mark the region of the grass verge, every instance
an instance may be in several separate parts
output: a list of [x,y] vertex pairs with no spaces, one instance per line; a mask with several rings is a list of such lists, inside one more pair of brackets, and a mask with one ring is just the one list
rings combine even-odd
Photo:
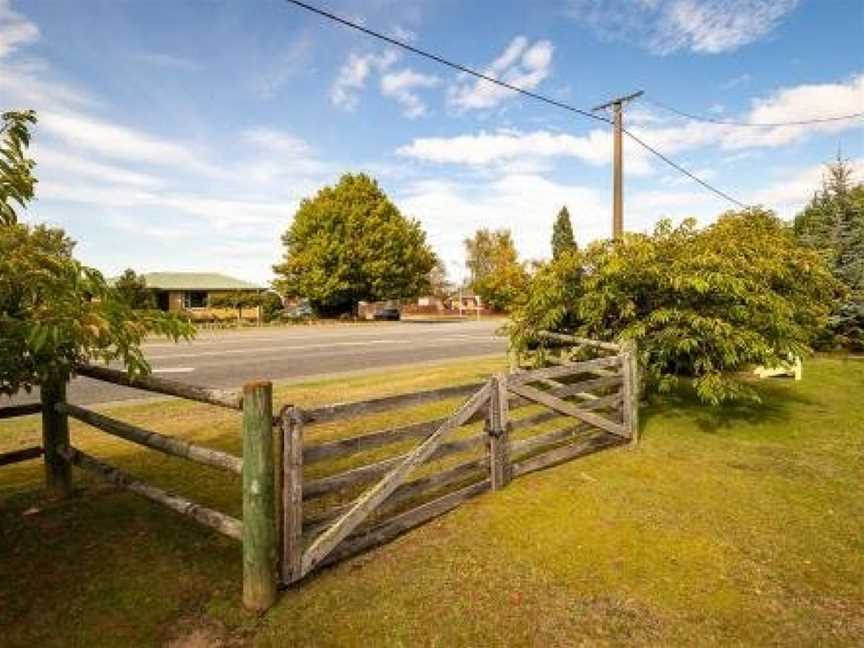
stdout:
[[[768,381],[757,384],[765,404],[707,410],[683,390],[642,410],[644,441],[637,450],[612,450],[520,479],[503,491],[483,496],[390,544],[324,571],[285,595],[265,618],[251,618],[239,610],[240,547],[156,506],[74,473],[82,494],[65,503],[49,502],[42,495],[40,462],[0,468],[0,642],[9,645],[153,645],[186,638],[267,645],[571,645],[585,643],[855,645],[864,634],[864,420],[860,402],[864,387],[864,363],[824,357],[807,363],[804,382]],[[75,444],[139,476],[236,515],[240,504],[238,481],[73,425]],[[276,391],[280,398],[303,405],[350,400],[479,379],[502,367],[502,360],[489,358],[284,385]],[[111,406],[112,416],[239,453],[238,415],[202,405],[167,402]],[[0,423],[0,452],[38,440],[38,418]],[[320,435],[359,433],[362,420],[340,430],[321,428]]]

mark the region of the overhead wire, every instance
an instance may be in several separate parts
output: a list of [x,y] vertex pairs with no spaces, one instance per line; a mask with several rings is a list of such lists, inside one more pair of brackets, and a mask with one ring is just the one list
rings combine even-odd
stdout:
[[[354,22],[300,0],[284,0],[286,2],[352,29],[422,57],[536,100],[609,125],[613,124],[612,120],[594,113],[508,83],[441,56],[416,47],[410,44]],[[625,128],[621,131],[639,145],[657,157],[665,163],[720,197],[740,207],[746,208],[748,205],[706,182]]]
[[655,99],[651,95],[643,97],[643,100],[660,108],[681,116],[695,121],[699,121],[723,125],[746,127],[773,127],[800,126],[849,120],[864,117],[864,111],[860,112],[843,115],[826,117],[819,117],[794,121],[776,122],[745,122],[719,119],[695,114],[683,111],[666,104]]

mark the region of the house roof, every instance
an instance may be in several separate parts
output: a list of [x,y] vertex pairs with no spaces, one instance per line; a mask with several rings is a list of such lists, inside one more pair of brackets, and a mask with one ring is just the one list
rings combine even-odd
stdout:
[[222,274],[216,273],[172,272],[154,272],[142,274],[148,288],[163,290],[262,290],[260,286]]

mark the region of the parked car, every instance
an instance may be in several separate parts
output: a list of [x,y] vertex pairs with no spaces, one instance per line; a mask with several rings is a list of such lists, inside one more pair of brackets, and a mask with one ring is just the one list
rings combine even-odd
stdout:
[[377,310],[374,314],[374,320],[399,321],[401,318],[401,314],[399,309],[394,307],[387,307]]
[[315,315],[314,311],[308,303],[302,303],[285,309],[282,315],[282,318],[287,320],[294,321],[313,319]]

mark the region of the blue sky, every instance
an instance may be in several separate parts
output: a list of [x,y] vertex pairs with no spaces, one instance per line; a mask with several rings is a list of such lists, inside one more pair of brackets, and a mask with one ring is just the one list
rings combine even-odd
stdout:
[[[524,259],[548,256],[552,221],[561,204],[568,204],[580,243],[609,235],[611,134],[601,124],[476,81],[275,0],[235,2],[0,0],[0,109],[34,107],[41,113],[33,148],[41,184],[27,220],[62,225],[78,243],[78,257],[112,275],[128,266],[140,270],[213,270],[264,283],[281,254],[279,235],[288,227],[299,200],[351,170],[373,174],[405,214],[419,219],[454,279],[464,275],[462,239],[479,227],[510,227]],[[641,88],[647,97],[628,106],[626,117],[630,130],[745,203],[762,203],[789,218],[819,186],[823,165],[841,149],[864,177],[864,119],[806,127],[750,128],[714,125],[679,118],[649,102],[652,98],[689,112],[737,121],[776,122],[864,111],[864,4],[859,0],[553,0],[544,2],[321,0],[322,7],[529,89],[584,108]],[[713,219],[729,205],[626,142],[625,227],[645,231],[660,217]]]

